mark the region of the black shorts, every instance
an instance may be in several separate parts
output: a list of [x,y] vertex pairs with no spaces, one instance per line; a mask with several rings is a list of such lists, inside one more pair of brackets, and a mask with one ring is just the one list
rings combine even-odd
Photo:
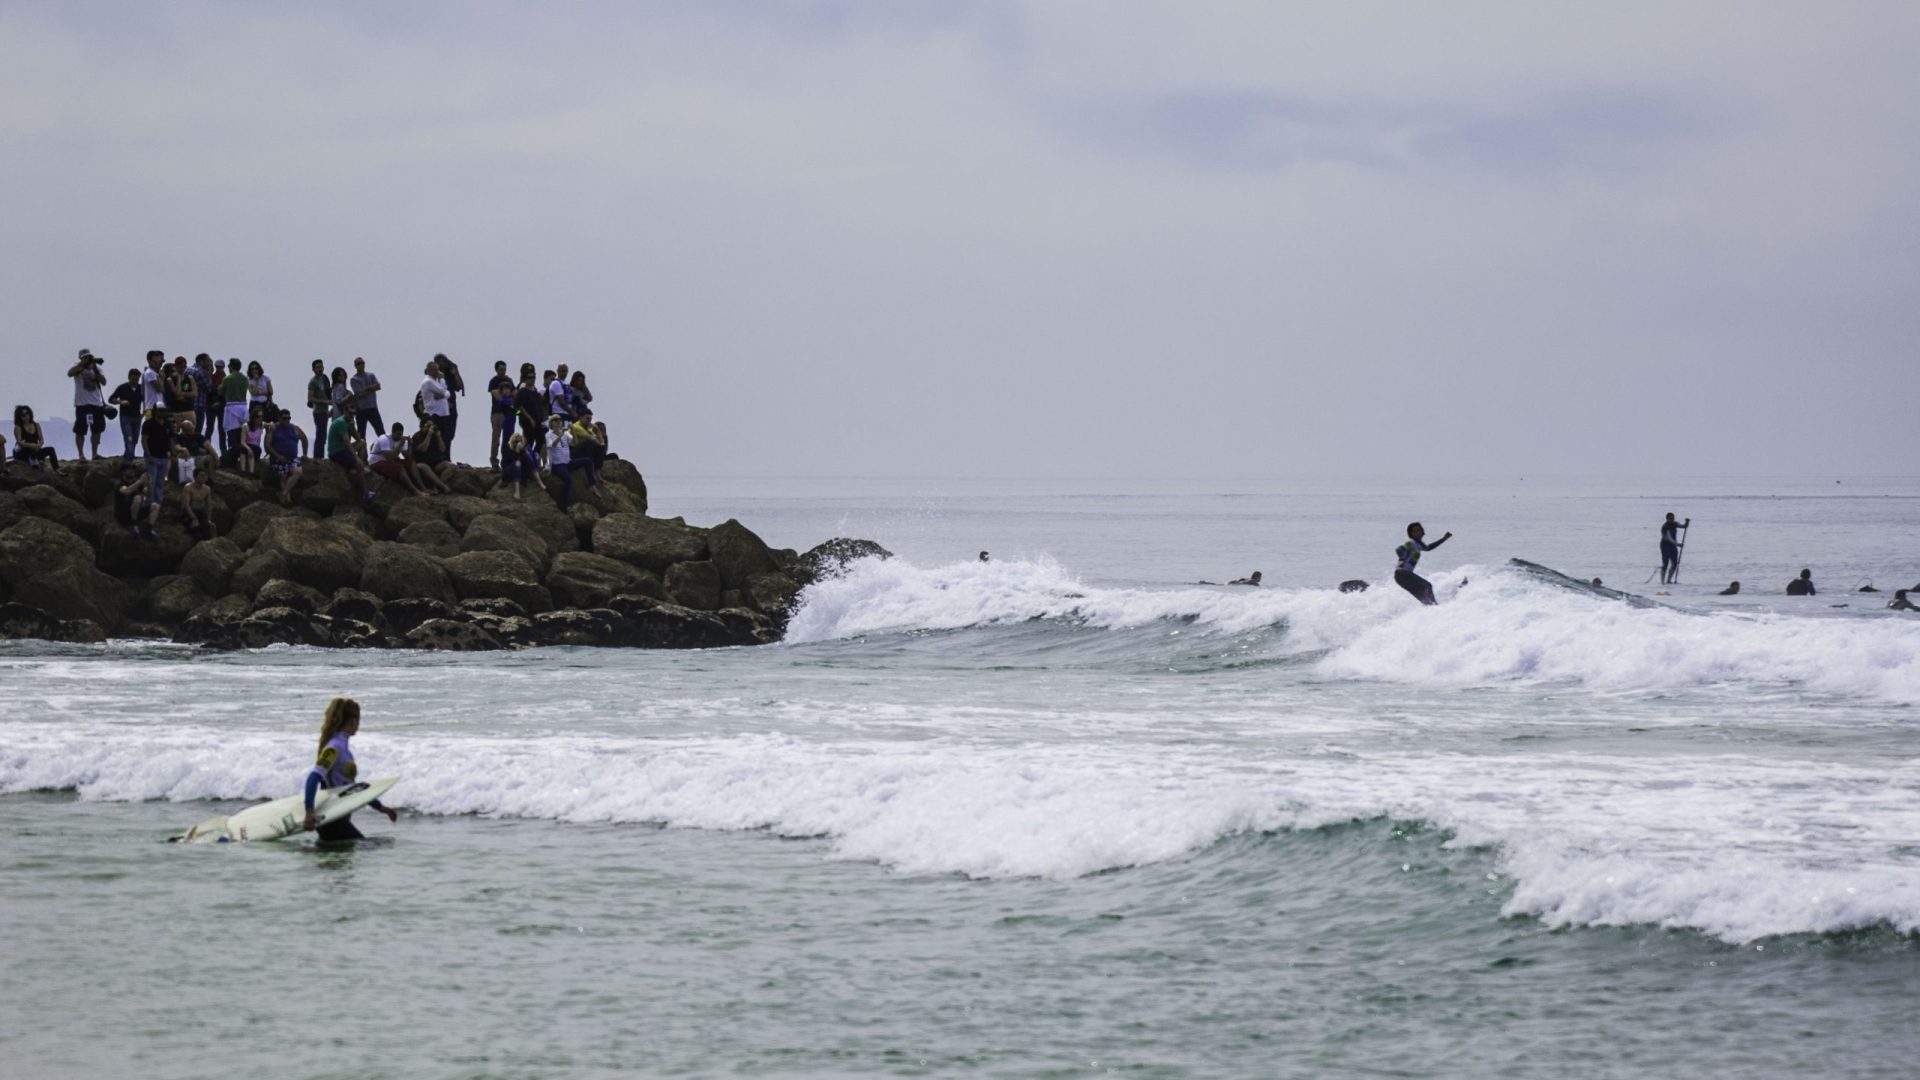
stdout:
[[103,434],[106,425],[105,406],[91,405],[75,405],[76,415],[71,433],[78,435],[89,429],[96,435]]
[[1395,582],[1425,605],[1432,605],[1436,603],[1431,583],[1416,573],[1402,569],[1396,569],[1394,576]]

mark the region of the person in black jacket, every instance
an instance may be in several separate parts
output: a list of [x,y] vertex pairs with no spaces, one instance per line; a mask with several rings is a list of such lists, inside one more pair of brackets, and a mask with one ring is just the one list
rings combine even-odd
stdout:
[[1798,578],[1790,582],[1786,587],[1786,594],[1790,596],[1813,596],[1818,594],[1811,578],[1810,569],[1803,568]]

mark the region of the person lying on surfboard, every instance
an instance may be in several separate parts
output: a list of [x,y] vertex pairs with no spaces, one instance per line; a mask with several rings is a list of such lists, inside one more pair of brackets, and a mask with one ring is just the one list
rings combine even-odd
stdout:
[[[335,697],[326,707],[319,742],[317,761],[307,775],[304,791],[305,816],[302,829],[315,830],[319,816],[314,807],[316,794],[322,788],[339,787],[355,783],[357,768],[349,743],[350,738],[359,731],[360,707],[356,700]],[[318,839],[325,842],[365,838],[352,824],[350,815],[317,828]],[[390,821],[397,821],[397,811],[384,805],[376,799],[368,805],[387,815]]]

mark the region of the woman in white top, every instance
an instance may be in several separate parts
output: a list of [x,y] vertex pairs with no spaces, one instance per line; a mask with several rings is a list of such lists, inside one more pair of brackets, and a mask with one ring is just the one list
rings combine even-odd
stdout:
[[271,406],[273,399],[272,379],[266,375],[262,366],[257,360],[249,363],[247,368],[248,382],[251,404],[259,406]]

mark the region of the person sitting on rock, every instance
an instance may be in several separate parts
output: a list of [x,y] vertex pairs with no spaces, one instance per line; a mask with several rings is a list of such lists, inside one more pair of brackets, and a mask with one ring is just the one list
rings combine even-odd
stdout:
[[303,475],[302,463],[309,455],[308,437],[292,420],[290,411],[281,409],[266,441],[273,474],[281,480],[280,502],[284,507],[292,504],[291,492]]
[[570,508],[572,493],[571,437],[564,417],[557,415],[550,417],[546,459],[549,472],[560,482],[560,509],[564,512]]
[[434,476],[434,484],[448,491],[446,482],[457,469],[449,458],[443,431],[440,425],[433,423],[423,423],[408,445],[406,456],[409,461]]
[[[371,454],[384,448],[385,455],[400,466],[396,473],[412,490],[421,495],[450,494],[452,490],[428,464],[414,459],[410,450],[411,444],[405,435],[403,426],[396,421],[392,426],[389,435],[379,440]],[[438,431],[428,431],[430,440],[438,441]],[[374,465],[377,473],[381,467]]]
[[217,533],[213,515],[213,494],[208,474],[204,471],[195,473],[183,491],[183,508],[188,531],[197,541],[211,540]]
[[118,484],[115,489],[114,513],[116,521],[135,536],[151,539],[154,535],[151,525],[142,519],[149,511],[149,481],[136,464],[128,462],[122,466]]
[[1244,578],[1231,580],[1225,584],[1231,586],[1247,586],[1260,587],[1262,575],[1257,569]]
[[328,459],[339,467],[351,473],[356,489],[364,492],[364,498],[370,501],[375,495],[375,488],[355,448],[353,437],[354,406],[349,398],[342,414],[333,418],[328,425],[325,445]]
[[1798,578],[1790,582],[1786,588],[1786,594],[1790,596],[1813,596],[1818,594],[1811,576],[1810,569],[1803,568]]
[[603,494],[598,482],[599,470],[605,451],[594,425],[591,409],[583,409],[568,429],[572,442],[571,451],[575,470],[584,470],[589,491],[597,497]]
[[14,458],[22,463],[42,468],[50,464],[57,465],[57,455],[54,448],[44,445],[44,435],[40,424],[35,420],[32,408],[25,405],[16,406],[13,428],[15,445]]
[[1908,598],[1908,590],[1902,589],[1896,591],[1894,598],[1887,606],[1890,610],[1907,611],[1920,610]]
[[1737,595],[1740,593],[1740,582],[1736,580],[1732,580],[1728,587],[1722,590],[1718,595],[1726,596]]
[[528,447],[525,437],[516,431],[509,437],[507,449],[500,462],[502,484],[512,483],[514,498],[523,499],[523,482],[530,478],[544,493],[545,485],[539,474],[539,457]]

